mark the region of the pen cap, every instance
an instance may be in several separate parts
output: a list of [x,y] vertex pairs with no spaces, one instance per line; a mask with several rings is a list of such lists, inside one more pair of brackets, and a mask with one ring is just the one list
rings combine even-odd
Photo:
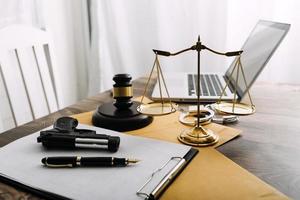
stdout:
[[112,152],[114,152],[118,151],[119,146],[120,142],[120,137],[116,136],[109,136],[108,139],[108,150]]

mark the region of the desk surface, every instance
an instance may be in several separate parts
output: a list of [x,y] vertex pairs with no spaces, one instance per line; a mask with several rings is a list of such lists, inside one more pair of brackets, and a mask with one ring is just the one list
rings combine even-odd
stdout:
[[[238,164],[260,178],[291,198],[300,199],[300,106],[299,102],[300,98],[300,85],[292,85],[260,83],[256,83],[251,90],[252,97],[257,109],[256,114],[249,116],[240,117],[240,122],[231,126],[242,130],[242,136],[218,148],[218,150]],[[92,97],[87,98],[75,104],[37,120],[31,122],[24,125],[0,134],[0,147],[21,137],[37,131],[53,124],[54,120],[61,116],[71,115],[93,110],[101,103],[112,101],[111,92],[108,91]],[[0,199],[39,199],[29,194],[19,191],[0,182]],[[141,96],[146,82],[146,78],[141,78],[133,82],[135,96]]]

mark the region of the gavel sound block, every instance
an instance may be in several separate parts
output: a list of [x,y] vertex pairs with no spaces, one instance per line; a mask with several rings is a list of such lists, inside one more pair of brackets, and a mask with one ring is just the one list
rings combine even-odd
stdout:
[[113,102],[107,103],[100,105],[94,113],[92,117],[92,122],[94,126],[100,127],[117,131],[129,131],[145,127],[153,121],[153,117],[142,114],[137,111],[137,107],[141,104],[139,102],[131,101],[132,96],[133,98],[133,93],[131,81],[132,77],[128,74],[118,74],[113,77],[115,83],[113,86],[113,98],[116,100]]

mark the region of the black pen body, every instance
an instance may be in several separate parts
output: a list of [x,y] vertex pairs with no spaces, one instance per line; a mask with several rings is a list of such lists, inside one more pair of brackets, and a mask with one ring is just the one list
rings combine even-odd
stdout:
[[87,167],[114,167],[112,166],[120,167],[125,166],[129,163],[128,162],[126,158],[106,157],[86,157],[75,156],[71,157],[46,157],[42,159],[42,162],[45,166],[50,167],[80,167],[78,166]]
[[81,166],[88,166],[86,167],[93,166],[126,166],[126,158],[107,157],[106,157],[82,157],[81,160]]

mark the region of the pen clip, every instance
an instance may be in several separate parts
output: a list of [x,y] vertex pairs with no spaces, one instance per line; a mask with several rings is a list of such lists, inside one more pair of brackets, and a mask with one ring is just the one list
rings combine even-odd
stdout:
[[48,167],[55,168],[69,167],[72,168],[73,166],[73,164],[49,164],[47,161],[48,158],[46,158],[44,165]]
[[57,165],[49,164],[45,163],[45,164],[47,167],[56,168],[68,167],[72,168],[74,166],[71,164],[67,164]]

